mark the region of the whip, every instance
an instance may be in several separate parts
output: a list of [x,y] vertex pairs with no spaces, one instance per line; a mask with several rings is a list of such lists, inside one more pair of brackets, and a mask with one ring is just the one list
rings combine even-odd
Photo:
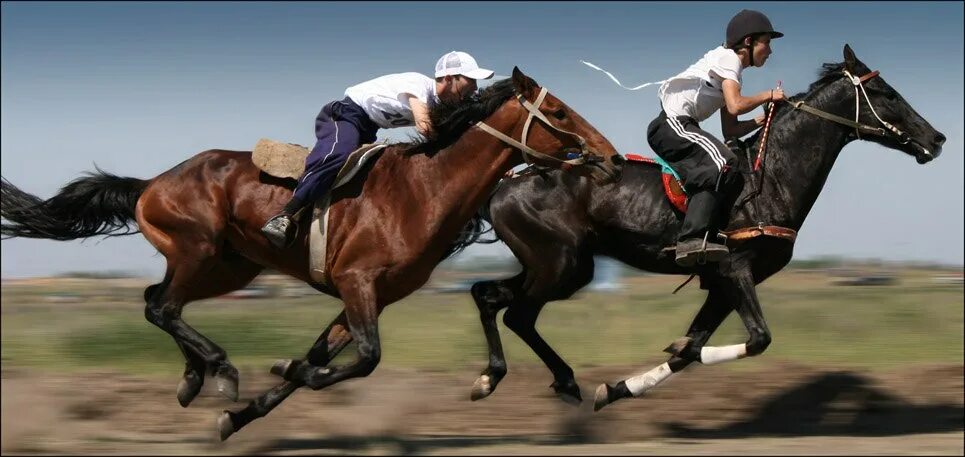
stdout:
[[[759,149],[759,152],[756,159],[754,167],[754,171],[757,171],[763,163],[764,154],[766,147],[767,137],[773,114],[775,110],[775,104],[772,100],[765,124]],[[779,90],[783,81],[779,81],[777,87]]]

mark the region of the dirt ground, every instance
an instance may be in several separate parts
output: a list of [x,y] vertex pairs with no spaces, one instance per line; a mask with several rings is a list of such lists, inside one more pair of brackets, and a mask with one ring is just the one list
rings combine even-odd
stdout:
[[190,408],[182,409],[174,398],[178,376],[136,377],[104,372],[59,377],[5,366],[2,372],[2,454],[318,454],[496,454],[561,455],[619,454],[834,454],[843,455],[964,454],[963,365],[929,365],[886,371],[845,370],[776,362],[759,372],[694,366],[643,398],[622,401],[594,414],[591,395],[599,382],[619,380],[646,367],[598,367],[577,372],[585,401],[579,408],[560,402],[548,387],[553,379],[543,367],[514,367],[490,398],[471,403],[469,393],[477,372],[431,373],[381,368],[367,378],[350,381],[321,392],[299,391],[267,417],[255,422],[222,443],[217,440],[215,420],[222,409],[239,409],[257,393],[277,382],[277,378],[242,367],[242,399],[235,405],[217,395],[208,384]]

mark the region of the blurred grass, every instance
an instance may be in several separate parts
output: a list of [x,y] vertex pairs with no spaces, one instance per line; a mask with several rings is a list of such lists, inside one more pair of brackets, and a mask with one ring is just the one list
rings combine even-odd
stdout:
[[[774,341],[764,356],[722,366],[743,371],[775,359],[827,365],[880,368],[922,363],[961,363],[963,358],[963,288],[929,283],[929,273],[910,271],[901,275],[897,285],[853,287],[831,285],[826,275],[812,272],[786,271],[760,286],[758,291]],[[79,281],[74,283],[38,286],[5,285],[2,292],[2,360],[4,367],[24,366],[53,371],[107,368],[134,373],[181,373],[184,361],[172,338],[143,319],[142,285],[106,290],[95,281]],[[670,293],[684,278],[664,276],[634,276],[625,279],[626,287],[618,293],[582,292],[572,299],[546,305],[537,326],[542,335],[575,369],[590,366],[639,364],[661,358],[661,349],[685,332],[706,294],[693,283],[674,296]],[[230,360],[242,369],[265,370],[278,358],[301,357],[327,323],[341,311],[340,301],[320,295],[309,297],[241,300],[215,299],[190,304],[183,313],[187,322],[227,350]],[[383,365],[441,371],[484,367],[488,359],[484,335],[470,294],[415,294],[387,308],[380,319]],[[504,326],[499,322],[509,366],[540,364],[538,358]],[[747,338],[740,320],[733,313],[711,341],[714,345],[736,344]],[[44,296],[60,293],[76,294],[82,301],[75,303],[49,303]],[[350,345],[338,360],[347,361],[355,354]]]

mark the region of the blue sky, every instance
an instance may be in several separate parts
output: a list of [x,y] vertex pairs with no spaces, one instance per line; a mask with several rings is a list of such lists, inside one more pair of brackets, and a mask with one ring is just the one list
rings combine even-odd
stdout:
[[[604,3],[563,2],[361,3],[2,3],[0,146],[3,176],[25,190],[45,198],[95,164],[115,175],[151,178],[196,153],[211,148],[250,150],[260,137],[313,145],[313,118],[323,104],[340,97],[347,86],[387,73],[414,71],[430,74],[437,58],[449,50],[467,50],[485,67],[507,76],[516,65],[586,117],[623,152],[648,152],[644,128],[660,109],[653,87],[629,93],[578,61],[587,60],[612,71],[628,86],[674,75],[722,41],[727,20],[743,7],[764,11],[786,36],[773,43],[774,53],[766,66],[744,72],[744,93],[765,90],[781,79],[788,94],[804,91],[823,62],[841,61],[843,44],[850,43],[860,59],[876,70],[948,139],[942,157],[923,167],[909,157],[870,143],[854,143],[845,148],[795,245],[797,259],[828,255],[963,264],[963,4],[958,2]],[[12,239],[2,242],[2,277],[46,275],[69,270],[127,270],[157,275],[163,271],[163,260],[141,236],[79,242]],[[507,254],[504,246],[476,246],[463,255]],[[413,130],[382,131],[384,138],[405,139]],[[709,132],[720,133],[717,116],[702,124]]]

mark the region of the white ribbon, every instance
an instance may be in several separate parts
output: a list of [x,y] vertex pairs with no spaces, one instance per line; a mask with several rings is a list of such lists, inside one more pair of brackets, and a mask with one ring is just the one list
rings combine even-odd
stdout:
[[623,85],[614,75],[598,66],[586,61],[581,60],[582,63],[596,70],[603,72],[619,86],[631,91],[636,90],[652,85],[657,84],[662,84],[668,80],[664,80],[658,81],[645,83],[631,88]]

